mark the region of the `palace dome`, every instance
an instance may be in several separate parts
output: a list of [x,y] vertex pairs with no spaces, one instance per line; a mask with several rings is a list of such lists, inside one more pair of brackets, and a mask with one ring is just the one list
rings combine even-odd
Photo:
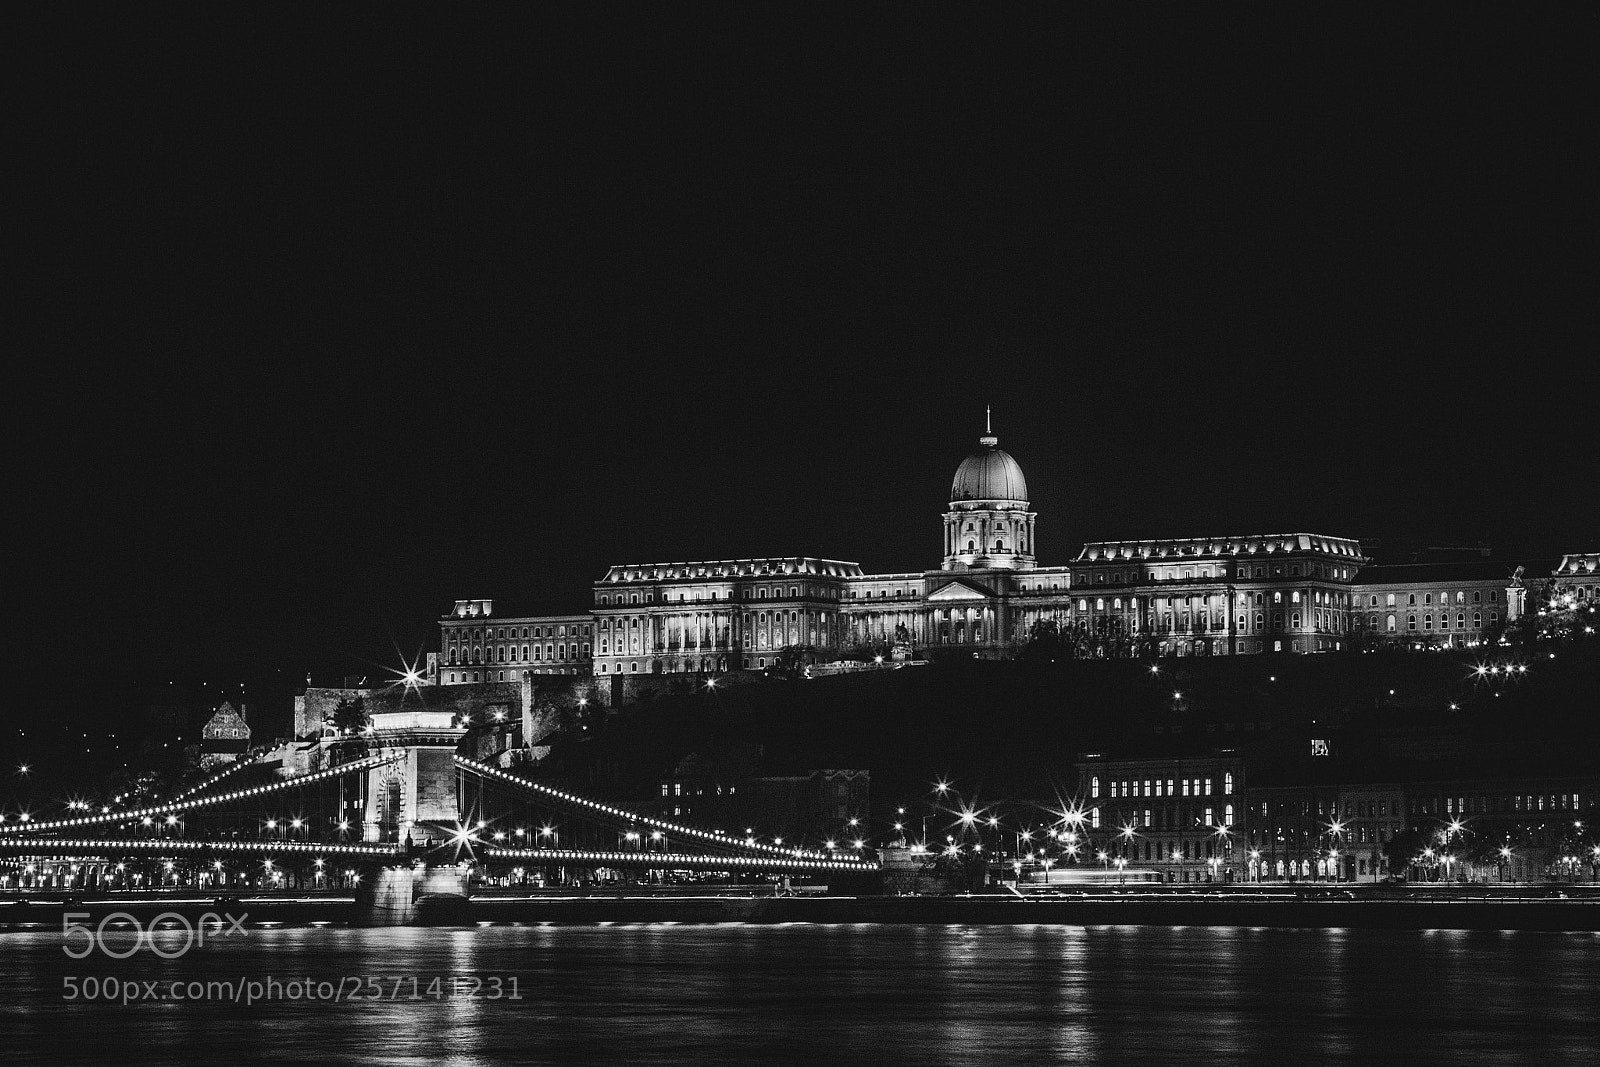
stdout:
[[986,435],[980,439],[980,449],[967,457],[957,469],[951,489],[951,502],[989,500],[1019,501],[1026,504],[1028,497],[1026,483],[1020,466],[1010,454],[997,447],[997,437]]

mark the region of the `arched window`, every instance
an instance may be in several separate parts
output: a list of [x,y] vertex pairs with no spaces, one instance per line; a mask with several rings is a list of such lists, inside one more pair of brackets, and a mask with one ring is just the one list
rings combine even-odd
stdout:
[[1091,779],[1091,798],[1098,798],[1100,787],[1099,778],[1096,776]]
[[[1234,780],[1232,772],[1227,772],[1224,776],[1224,794],[1229,795],[1233,794]],[[1231,805],[1228,810],[1231,812]]]

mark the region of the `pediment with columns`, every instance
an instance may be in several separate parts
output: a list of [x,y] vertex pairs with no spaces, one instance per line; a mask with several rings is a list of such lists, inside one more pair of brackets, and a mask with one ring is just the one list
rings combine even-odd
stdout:
[[995,593],[980,586],[960,580],[954,580],[927,595],[926,602],[933,603],[971,602],[992,600],[996,598]]

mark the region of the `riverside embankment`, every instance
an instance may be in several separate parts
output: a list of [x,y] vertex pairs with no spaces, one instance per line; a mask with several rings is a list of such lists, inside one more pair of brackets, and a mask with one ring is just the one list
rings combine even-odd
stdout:
[[[1020,896],[1011,893],[931,896],[871,896],[695,894],[517,892],[485,887],[463,906],[460,898],[419,901],[420,923],[477,924],[722,923],[1054,924],[1088,926],[1123,925],[1429,929],[1600,930],[1600,894],[1588,886],[1504,891],[1409,890],[1223,891],[1196,893],[1152,891]],[[146,924],[168,912],[195,922],[208,913],[241,917],[245,925],[357,924],[362,920],[352,897],[306,895],[216,898],[192,894],[122,896],[115,894],[0,901],[0,927],[60,927],[69,912],[75,921],[94,925],[120,913]]]

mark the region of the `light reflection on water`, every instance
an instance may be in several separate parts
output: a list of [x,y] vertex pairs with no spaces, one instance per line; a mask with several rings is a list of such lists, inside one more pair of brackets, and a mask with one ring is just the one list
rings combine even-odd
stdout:
[[[387,1063],[391,1064],[868,1062],[878,1064],[1233,1062],[1588,1063],[1600,1058],[1600,938],[1593,934],[1147,927],[623,924],[439,929],[278,928],[211,943],[169,962],[143,952],[127,960],[66,958],[59,931],[0,931],[0,1034],[7,1063]],[[408,999],[409,979],[396,1000],[109,1004],[62,1001],[62,978],[69,975],[158,982],[251,978],[330,983],[376,975],[387,998],[397,977],[415,977],[423,994],[434,977],[515,980],[522,1000],[455,997]]]

